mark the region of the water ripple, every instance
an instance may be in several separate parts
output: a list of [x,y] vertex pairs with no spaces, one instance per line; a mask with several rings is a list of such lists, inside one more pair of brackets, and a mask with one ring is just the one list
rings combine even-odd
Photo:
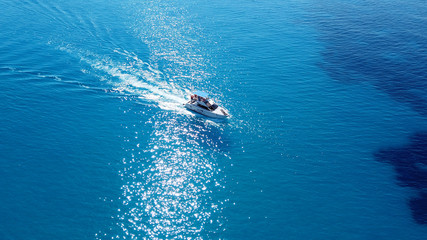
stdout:
[[[133,239],[139,236],[144,236],[151,239],[192,237],[201,238],[206,231],[220,231],[223,222],[219,214],[223,209],[223,205],[226,199],[217,199],[213,196],[223,188],[223,178],[217,160],[225,156],[221,149],[215,148],[216,142],[220,141],[222,133],[220,131],[213,135],[211,130],[214,128],[201,120],[194,128],[188,118],[162,113],[147,120],[146,125],[152,125],[153,130],[146,142],[139,139],[139,132],[134,132],[134,138],[125,139],[129,146],[125,148],[129,156],[122,159],[123,169],[120,174],[124,183],[122,187],[122,201],[123,209],[119,209],[119,225],[125,234]],[[157,121],[160,117],[164,121]],[[198,144],[201,142],[207,145]]]

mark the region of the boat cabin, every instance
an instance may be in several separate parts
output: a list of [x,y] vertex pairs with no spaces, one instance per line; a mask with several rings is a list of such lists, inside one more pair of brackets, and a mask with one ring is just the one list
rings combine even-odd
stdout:
[[215,109],[219,106],[216,104],[211,100],[210,100],[207,93],[200,91],[195,91],[193,95],[191,95],[191,101],[192,103],[197,102],[197,105],[210,111],[216,110]]
[[191,95],[191,99],[194,100],[201,102],[207,101],[208,99],[208,94],[204,92],[200,91],[195,91],[193,95]]

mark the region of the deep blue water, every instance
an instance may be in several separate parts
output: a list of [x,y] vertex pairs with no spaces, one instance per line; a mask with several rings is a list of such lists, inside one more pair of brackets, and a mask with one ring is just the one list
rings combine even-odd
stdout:
[[[345,239],[424,239],[427,234],[427,65],[427,4],[423,1],[337,1],[222,1],[179,0],[163,1],[102,1],[0,0],[0,239]],[[227,121],[215,121],[187,111],[182,106],[191,90],[205,90],[233,115]]]

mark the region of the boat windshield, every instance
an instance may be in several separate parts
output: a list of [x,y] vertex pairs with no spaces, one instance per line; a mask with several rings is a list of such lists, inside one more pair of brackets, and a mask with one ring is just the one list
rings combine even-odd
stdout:
[[211,109],[214,110],[218,108],[218,105],[214,103],[214,104],[211,105]]

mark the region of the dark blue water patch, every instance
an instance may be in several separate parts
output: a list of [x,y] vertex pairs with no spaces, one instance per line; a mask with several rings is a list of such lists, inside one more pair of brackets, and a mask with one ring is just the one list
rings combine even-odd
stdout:
[[415,221],[420,224],[427,224],[427,132],[421,132],[413,135],[410,139],[410,143],[405,146],[380,150],[374,155],[378,161],[389,163],[393,166],[397,174],[398,183],[402,186],[409,187],[417,191],[418,195],[409,200],[409,205],[412,211],[412,215]]
[[[424,1],[414,1],[409,4],[403,1],[397,0],[382,2],[368,0],[355,2],[337,1],[320,2],[311,8],[310,16],[319,32],[319,40],[323,42],[325,49],[321,52],[322,60],[319,65],[333,79],[346,84],[368,83],[385,93],[395,100],[410,107],[422,116],[427,116],[427,37],[424,33],[427,20],[424,16],[427,11]],[[373,154],[378,161],[389,163],[394,167],[399,185],[412,188],[417,192],[416,196],[411,198],[408,203],[415,221],[420,224],[427,224],[427,132],[419,132],[410,137],[410,143],[406,146],[379,150]]]
[[409,201],[410,207],[412,211],[413,216],[417,223],[422,224],[427,224],[427,193],[423,192],[425,193],[421,193],[418,197],[413,198]]
[[427,20],[421,16],[427,12],[424,1],[416,1],[408,5],[404,2],[398,0],[385,3],[379,3],[371,1],[365,1],[361,7],[360,2],[354,3],[345,3],[340,1],[335,4],[320,4],[313,8],[310,18],[316,22],[316,27],[320,33],[319,40],[323,41],[326,49],[321,53],[324,61],[318,64],[334,79],[346,83],[353,83],[368,82],[380,90],[388,94],[394,99],[409,106],[422,115],[427,115],[427,61],[427,37],[424,33]]

